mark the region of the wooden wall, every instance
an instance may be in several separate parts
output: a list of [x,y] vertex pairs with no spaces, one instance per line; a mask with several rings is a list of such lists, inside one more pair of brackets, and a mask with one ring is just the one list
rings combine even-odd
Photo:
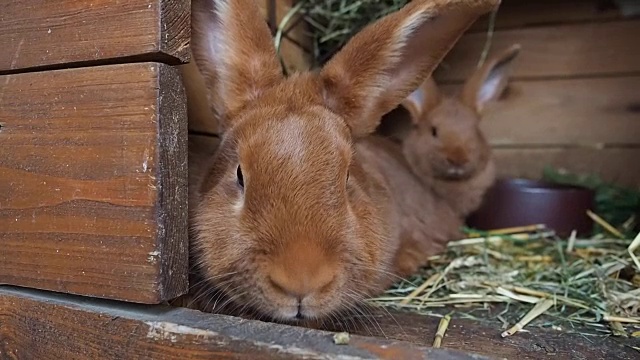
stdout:
[[[513,68],[512,83],[503,97],[488,113],[484,120],[483,128],[494,147],[501,174],[534,178],[541,176],[545,164],[565,168],[571,171],[597,173],[605,179],[632,186],[640,186],[640,18],[624,18],[618,8],[603,6],[601,0],[504,0],[496,18],[490,53],[500,51],[514,43],[521,43],[522,51]],[[435,73],[435,78],[446,91],[455,91],[476,66],[486,41],[489,16],[475,23],[460,40]]]
[[[187,112],[184,92],[176,66],[188,62],[190,31],[189,2],[178,0],[131,0],[124,2],[83,0],[47,1],[0,1],[0,170],[0,286],[11,285],[124,301],[157,304],[184,294],[188,291],[187,152]],[[0,339],[6,339],[4,320],[0,320]],[[7,358],[5,348],[0,343],[0,358]]]

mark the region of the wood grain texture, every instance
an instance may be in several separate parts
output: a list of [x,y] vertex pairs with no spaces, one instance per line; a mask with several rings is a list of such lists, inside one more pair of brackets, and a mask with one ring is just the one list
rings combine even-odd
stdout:
[[[577,144],[587,145],[606,144],[640,144],[640,80],[640,76],[581,79],[567,79],[512,82],[502,98],[491,106],[482,120],[482,128],[491,143],[495,145],[517,145],[534,144],[538,145]],[[460,86],[456,85],[442,86],[442,90],[448,93],[460,92]]]
[[405,342],[358,336],[352,336],[348,345],[336,345],[333,341],[333,333],[208,314],[186,309],[157,306],[144,306],[92,299],[82,299],[67,295],[52,294],[24,289],[0,288],[0,356],[4,359],[36,359],[43,360],[76,359],[284,359],[382,359],[479,360],[487,358],[458,351],[428,348]]
[[164,64],[142,63],[0,76],[0,118],[4,123],[0,135],[0,253],[0,283],[108,298],[149,303],[157,303],[184,293],[187,288],[187,146],[185,97],[177,70]]
[[608,149],[578,148],[545,148],[501,149],[494,149],[499,176],[513,176],[537,179],[541,178],[544,167],[548,165],[557,168],[563,168],[573,172],[589,174],[596,174],[607,180],[623,185],[640,188],[640,148],[612,148]]
[[0,72],[13,72],[23,69],[43,67],[54,67],[130,61],[157,61],[176,64],[189,60],[190,22],[190,1],[168,0],[132,0],[128,1],[110,0],[65,0],[61,1],[27,0],[25,1],[3,1],[0,6]]
[[[499,30],[514,28],[563,24],[583,22],[598,22],[622,19],[622,13],[614,6],[603,6],[601,0],[538,0],[534,1],[526,0],[503,0],[496,16],[494,29]],[[469,32],[487,32],[489,25],[490,13],[480,18],[470,27]]]
[[158,301],[172,299],[184,294],[187,290],[188,284],[188,259],[189,255],[188,232],[188,124],[185,94],[178,69],[163,65],[158,65],[158,103],[157,132],[158,175],[156,179],[158,200],[155,205],[157,226],[156,245],[160,260],[159,273],[160,284]]
[[[598,336],[582,336],[578,332],[594,334],[593,330],[580,328],[568,329],[561,331],[541,328],[534,326],[535,322],[526,327],[527,332],[521,332],[506,338],[499,336],[504,330],[501,323],[494,318],[504,311],[504,306],[490,306],[486,309],[476,311],[477,320],[461,319],[455,315],[455,308],[450,307],[435,311],[441,314],[453,312],[453,316],[442,342],[442,348],[454,350],[467,351],[497,359],[520,360],[538,360],[543,359],[566,360],[589,360],[618,359],[633,360],[637,359],[637,351],[629,347],[640,345],[639,339]],[[352,333],[366,336],[386,337],[390,340],[405,341],[416,345],[431,346],[437,330],[440,318],[396,311],[386,311],[379,309],[372,311],[370,318],[364,321],[365,327],[359,328]],[[346,326],[351,322],[345,321]]]
[[[640,48],[637,34],[640,33],[640,20],[610,22],[529,28],[499,31],[494,32],[491,51],[501,51],[515,43],[521,44],[522,48],[519,58],[515,61],[512,72],[513,78],[556,77],[572,77],[636,73],[640,72]],[[486,40],[485,33],[471,33],[463,36],[446,57],[433,75],[438,82],[460,82],[465,80],[476,67]]]

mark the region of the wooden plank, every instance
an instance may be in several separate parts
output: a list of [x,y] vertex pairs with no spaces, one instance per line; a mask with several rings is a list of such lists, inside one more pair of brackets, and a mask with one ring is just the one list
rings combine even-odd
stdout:
[[584,173],[594,173],[606,180],[629,186],[640,187],[640,148],[616,148],[606,149],[582,148],[539,148],[505,149],[498,148],[494,150],[499,176],[513,176],[537,179],[541,177],[543,169],[547,165],[566,169],[573,172]]
[[0,76],[0,119],[4,122],[0,135],[0,283],[139,302],[156,303],[184,294],[187,289],[187,145],[185,97],[177,70],[165,64],[141,63]]
[[[494,29],[499,30],[514,28],[563,24],[583,22],[595,22],[622,19],[622,13],[614,6],[603,6],[601,0],[540,0],[534,1],[524,0],[503,0],[495,19]],[[479,32],[488,31],[490,14],[486,14],[470,27],[469,32]]]
[[[482,128],[491,143],[495,145],[542,144],[550,145],[565,144],[581,144],[585,145],[608,144],[640,144],[640,91],[640,76],[581,79],[568,79],[533,81],[516,81],[511,83],[505,95],[488,110],[482,121]],[[459,85],[442,86],[444,91],[451,93],[461,90]]]
[[[557,77],[567,77],[635,73],[640,72],[640,49],[637,35],[640,31],[640,20],[624,21],[530,28],[500,31],[494,33],[491,47],[492,51],[500,51],[515,43],[522,44],[521,54],[514,64],[512,74],[514,78]],[[466,79],[476,67],[486,41],[486,35],[482,33],[472,33],[463,36],[434,73],[434,78],[440,82],[460,82]]]
[[[434,311],[443,314],[454,311],[453,317],[442,341],[442,348],[455,350],[468,351],[498,359],[535,360],[543,359],[566,360],[637,359],[637,351],[629,347],[638,345],[638,339],[605,337],[586,329],[578,327],[565,330],[540,329],[533,324],[526,327],[527,332],[520,332],[513,336],[503,338],[499,335],[505,330],[501,328],[502,323],[493,319],[504,310],[504,306],[492,306],[476,313],[477,320],[461,319],[455,315],[455,308],[450,307]],[[343,319],[341,323],[335,324],[334,329],[346,327],[352,329],[353,333],[368,336],[385,337],[391,340],[406,341],[417,345],[432,346],[440,319],[435,317],[389,310],[389,311],[371,309],[371,314],[365,319]],[[355,329],[352,321],[358,321],[365,325]],[[582,336],[580,332],[596,335],[594,336]]]
[[393,341],[352,335],[348,345],[336,345],[330,332],[246,320],[225,316],[207,314],[187,309],[158,306],[144,306],[114,302],[82,299],[68,295],[48,294],[27,289],[0,288],[0,357],[12,359],[138,359],[347,359],[382,359],[479,360],[488,358],[458,351],[428,348],[401,341]]
[[157,61],[177,64],[189,60],[190,22],[190,1],[168,0],[64,0],[58,1],[26,0],[24,1],[3,1],[0,6],[0,71],[15,71],[22,69],[47,66],[60,67],[64,64],[71,64],[75,65],[137,61]]

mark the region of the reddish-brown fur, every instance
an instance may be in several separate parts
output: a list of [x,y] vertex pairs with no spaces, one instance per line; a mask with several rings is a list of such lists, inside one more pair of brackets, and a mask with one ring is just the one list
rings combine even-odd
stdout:
[[398,195],[407,180],[407,186],[419,186],[401,156],[394,155],[393,171],[402,171],[404,175],[391,174],[388,163],[381,156],[391,157],[365,137],[376,128],[382,115],[395,107],[426,78],[463,32],[475,19],[495,6],[498,0],[448,0],[414,1],[398,12],[388,16],[362,31],[320,71],[282,77],[269,32],[255,3],[250,0],[193,0],[192,42],[194,58],[209,90],[208,97],[224,134],[214,156],[189,165],[200,167],[190,180],[190,205],[193,252],[200,283],[195,286],[193,302],[201,309],[251,315],[286,322],[322,320],[356,305],[366,296],[382,291],[394,278],[400,260],[404,272],[413,271],[432,253],[427,235],[430,218],[426,216],[421,222],[407,222],[403,215],[416,210]]
[[441,93],[432,78],[428,78],[422,85],[403,102],[403,106],[408,110],[413,126],[407,130],[406,124],[402,124],[402,115],[387,120],[396,124],[386,125],[390,132],[402,141],[402,152],[416,175],[441,198],[445,199],[462,219],[478,208],[485,193],[495,180],[496,172],[491,150],[480,128],[483,111],[488,103],[497,99],[505,89],[511,64],[519,53],[520,45],[514,45],[490,59],[469,78],[458,96],[446,96]]
[[357,152],[362,158],[362,162],[371,167],[371,173],[379,173],[392,196],[390,200],[393,208],[394,218],[392,222],[396,224],[392,237],[400,241],[398,249],[394,257],[393,268],[396,275],[400,277],[405,277],[412,274],[420,267],[426,264],[428,257],[442,252],[447,242],[460,235],[459,229],[463,224],[461,220],[448,204],[442,199],[434,195],[432,190],[424,186],[412,172],[409,164],[403,156],[400,146],[382,137],[370,136],[358,142],[356,146]]

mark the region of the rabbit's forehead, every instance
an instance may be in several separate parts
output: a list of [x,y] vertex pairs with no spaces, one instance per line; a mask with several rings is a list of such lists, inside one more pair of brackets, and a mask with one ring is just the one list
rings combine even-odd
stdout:
[[351,146],[348,139],[337,125],[331,121],[323,121],[319,114],[299,113],[295,114],[285,114],[282,118],[275,118],[257,123],[250,136],[239,144],[240,156],[254,163],[253,166],[282,166],[288,168],[301,170],[309,168],[314,168],[316,172],[321,170],[319,164],[333,164],[329,168],[337,169],[341,163],[345,169],[350,160],[351,152]]
[[466,129],[473,131],[475,123],[479,120],[475,112],[456,99],[445,99],[428,115],[433,125],[437,125],[443,127],[449,127],[458,131],[463,131]]

